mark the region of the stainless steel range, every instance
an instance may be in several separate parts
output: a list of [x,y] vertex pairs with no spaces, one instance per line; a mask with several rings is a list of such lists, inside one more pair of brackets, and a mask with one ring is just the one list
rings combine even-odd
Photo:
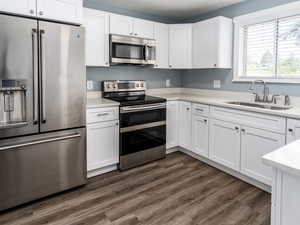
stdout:
[[154,97],[145,95],[146,85],[146,81],[104,81],[102,85],[103,87],[103,97],[120,102],[120,160],[119,169],[123,170],[138,166],[158,159],[164,158],[166,153],[166,99]]
[[80,27],[16,17],[14,16],[0,15],[0,25],[1,29],[0,36],[0,210],[8,208],[86,183],[86,147],[85,114],[85,82],[86,84],[84,57],[84,30]]

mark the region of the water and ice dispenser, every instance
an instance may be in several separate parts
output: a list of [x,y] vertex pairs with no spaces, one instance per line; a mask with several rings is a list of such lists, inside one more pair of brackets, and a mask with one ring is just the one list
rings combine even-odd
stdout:
[[1,105],[0,112],[0,129],[18,126],[19,125],[25,125],[27,120],[26,115],[26,87],[23,81],[16,80],[2,80],[0,84],[0,107]]

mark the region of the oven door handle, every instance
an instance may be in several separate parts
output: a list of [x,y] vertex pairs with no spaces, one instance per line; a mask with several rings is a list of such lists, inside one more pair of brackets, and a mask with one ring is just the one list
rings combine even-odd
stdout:
[[144,124],[138,125],[127,127],[122,128],[120,129],[120,133],[125,133],[134,131],[141,130],[149,128],[157,127],[166,125],[166,121],[157,121],[159,122],[155,122]]
[[166,108],[166,104],[165,103],[161,103],[159,104],[146,105],[138,106],[133,106],[121,107],[120,112],[121,113],[128,113],[133,112],[144,111],[156,109],[161,109]]

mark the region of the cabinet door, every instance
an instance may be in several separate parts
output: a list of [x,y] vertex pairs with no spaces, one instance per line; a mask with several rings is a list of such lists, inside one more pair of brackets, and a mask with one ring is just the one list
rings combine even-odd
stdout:
[[83,19],[83,25],[86,31],[86,43],[85,47],[86,53],[86,66],[109,66],[109,16],[107,13],[92,9],[84,8]]
[[212,68],[217,67],[217,36],[216,38],[217,32],[217,25],[215,20],[210,19],[205,21],[200,22],[193,24],[193,51],[193,68]]
[[42,18],[60,21],[77,24],[81,24],[82,22],[83,0],[37,0],[37,15]]
[[240,169],[240,129],[239,125],[234,124],[213,119],[210,121],[210,125],[209,158],[214,161],[237,171],[241,170]]
[[247,127],[243,127],[241,130],[241,172],[246,175],[266,184],[271,186],[272,180],[272,168],[263,164],[262,160],[262,156],[275,150],[281,147],[285,144],[285,136],[283,135],[258,129],[251,128]]
[[287,119],[287,135],[286,140],[287,144],[297,140],[300,139],[300,120],[292,119]]
[[92,124],[87,126],[87,170],[90,171],[101,168],[107,166],[117,164],[119,161],[119,126],[117,121],[111,121],[107,122],[104,122]]
[[155,30],[156,50],[156,63],[155,68],[169,68],[169,27],[167,24],[155,23]]
[[177,24],[175,25],[170,25],[169,28],[169,63],[170,63],[169,67],[172,68],[178,69],[191,68],[191,63],[192,65],[191,59],[192,55],[191,51],[192,39],[192,31],[191,24]]
[[178,146],[178,117],[179,119],[178,113],[179,115],[178,106],[178,102],[176,101],[168,101],[167,104],[167,141],[166,146],[167,144],[167,149]]
[[36,16],[36,0],[1,0],[0,3],[0,11],[3,12],[13,13],[14,14],[18,14],[30,16]]
[[133,26],[134,36],[151,39],[154,39],[154,24],[153,22],[139,19],[133,19]]
[[126,35],[126,36],[130,35],[134,35],[133,30],[133,18],[125,16],[113,14],[111,14],[110,17],[110,33],[115,34],[122,35]]
[[208,119],[205,117],[193,115],[192,120],[192,151],[195,153],[205,157],[208,157],[209,153],[209,126]]
[[187,102],[179,102],[179,144],[180,146],[189,150],[193,149],[191,147],[192,144],[191,141],[191,103]]

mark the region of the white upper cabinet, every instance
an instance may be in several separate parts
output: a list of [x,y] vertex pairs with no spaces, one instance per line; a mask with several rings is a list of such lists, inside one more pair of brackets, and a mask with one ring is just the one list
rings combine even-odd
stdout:
[[285,144],[285,137],[284,135],[262,130],[248,127],[242,127],[241,130],[241,172],[246,175],[270,186],[272,182],[272,168],[262,163],[262,156],[275,150],[281,147]]
[[82,16],[83,2],[82,0],[0,0],[0,11],[15,14],[25,15],[29,16],[42,18],[52,20],[59,21],[76,24],[81,24],[82,20]]
[[133,19],[133,28],[134,36],[151,39],[154,39],[154,22],[149,21],[145,20],[137,19]]
[[161,69],[169,68],[169,26],[166,24],[159,23],[155,23],[155,27],[154,38],[156,41],[156,63],[155,68],[163,68]]
[[232,68],[232,57],[233,27],[233,23],[231,19],[223,17],[216,17],[211,19],[203,21],[193,24],[192,32],[193,52],[193,68]]
[[126,16],[114,14],[110,14],[110,33],[113,34],[126,35],[126,36],[130,35],[134,35],[133,30],[133,18]]
[[115,34],[129,36],[133,36],[152,39],[154,38],[154,22],[143,20],[121,15],[111,14],[110,17],[110,32],[111,34]]
[[84,8],[83,15],[83,25],[86,31],[86,66],[94,66],[105,67],[109,66],[109,14],[107,13],[92,9]]
[[54,20],[67,22],[76,24],[80,24],[82,23],[82,19],[83,1],[81,0],[37,0],[37,16],[42,18]]
[[209,152],[209,158],[214,161],[219,163],[232,169],[238,171],[240,170],[240,126],[235,124],[222,121],[213,119],[210,122],[210,139],[209,143],[210,147]]
[[30,16],[36,16],[36,0],[1,0],[0,3],[0,11],[3,12],[13,13],[14,14],[18,14]]
[[185,102],[181,101],[180,103],[179,101],[179,145],[184,148],[187,149],[191,149],[192,144],[191,131],[191,126],[192,120],[191,122],[192,117],[191,108],[191,103],[189,102]]
[[166,143],[167,149],[172,148],[178,146],[178,126],[179,112],[178,101],[168,101],[167,104],[167,132],[166,139],[167,139]]
[[171,24],[173,25],[169,25],[169,66],[170,68],[179,69],[191,68],[192,64],[192,26],[191,24]]

